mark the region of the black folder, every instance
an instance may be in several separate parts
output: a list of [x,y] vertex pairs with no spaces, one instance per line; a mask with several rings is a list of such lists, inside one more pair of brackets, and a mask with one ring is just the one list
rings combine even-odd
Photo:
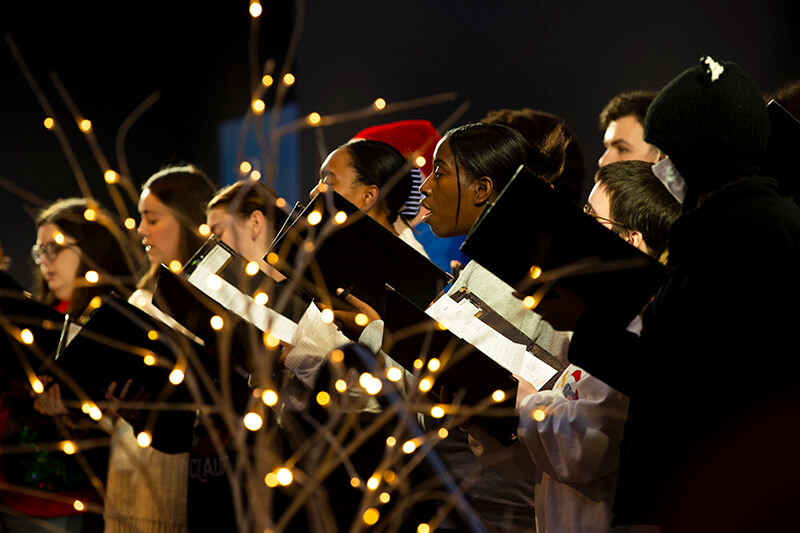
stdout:
[[782,195],[794,198],[796,202],[800,201],[800,170],[798,166],[796,154],[800,148],[800,121],[773,99],[767,106],[770,120],[770,135],[766,159],[762,169],[763,174],[778,180],[779,190]]
[[[267,261],[292,280],[300,282],[303,289],[314,297],[326,302],[336,301],[335,292],[337,288],[352,289],[352,293],[381,314],[385,308],[385,285],[389,285],[423,309],[439,294],[452,278],[428,259],[330,188],[327,192],[318,194],[303,211],[292,226],[276,239],[266,257]],[[343,223],[335,223],[335,217],[340,211],[348,216]],[[308,218],[313,213],[319,217],[318,223],[312,224]]]
[[652,258],[635,248],[561,196],[528,169],[521,166],[493,204],[487,207],[471,230],[461,248],[463,252],[521,293],[535,296],[538,301],[558,284],[577,294],[591,307],[598,307],[625,324],[636,316],[655,293],[666,277],[666,269]]
[[[437,372],[430,373],[435,382],[430,392],[436,397],[441,386],[445,386],[451,395],[460,397],[463,405],[473,406],[486,401],[498,390],[504,391],[505,397],[501,402],[490,402],[486,415],[471,417],[473,421],[506,446],[511,445],[516,439],[518,418],[514,413],[517,383],[509,371],[493,360],[479,352],[476,348],[441,327],[421,309],[402,295],[387,287],[386,292],[386,310],[384,318],[383,350],[394,360],[410,372],[416,372],[414,364],[419,358],[424,363],[434,357],[444,364]],[[493,411],[501,416],[492,416]],[[428,375],[427,369],[422,375]]]

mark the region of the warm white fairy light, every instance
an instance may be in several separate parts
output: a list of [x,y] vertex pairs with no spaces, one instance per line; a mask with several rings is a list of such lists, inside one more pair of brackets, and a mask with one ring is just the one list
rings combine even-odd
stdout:
[[267,486],[271,488],[277,487],[279,483],[278,484],[278,479],[276,474],[274,472],[270,472],[265,476],[265,480],[264,481]]
[[341,393],[345,392],[347,389],[347,383],[343,379],[339,379],[335,382],[334,386],[337,391]]
[[540,422],[544,420],[546,415],[545,414],[544,410],[540,409],[535,409],[532,413],[532,418],[535,420]]
[[375,109],[379,111],[382,110],[386,107],[386,101],[382,98],[377,98],[373,103],[374,110]]
[[432,407],[430,412],[432,417],[438,419],[444,417],[445,413],[444,407],[440,405],[436,405]]
[[388,436],[386,440],[386,445],[389,447],[393,447],[397,444],[397,440],[396,439],[394,436]]
[[295,76],[291,73],[287,73],[283,76],[282,80],[285,86],[290,86],[294,84],[296,80]]
[[117,183],[119,179],[119,177],[118,173],[113,170],[109,169],[104,174],[104,178],[106,182],[110,184]]
[[293,479],[293,474],[289,468],[283,467],[276,471],[276,476],[279,483],[284,486],[287,486],[292,483]]
[[136,225],[136,220],[130,217],[129,217],[127,218],[126,218],[124,222],[124,227],[125,225],[126,229],[131,230],[135,229]]
[[145,355],[143,359],[143,363],[148,366],[154,366],[156,363],[156,357],[151,354],[147,354],[149,355]]
[[255,1],[250,4],[249,8],[249,12],[250,14],[253,18],[257,18],[262,14],[263,10],[263,9],[260,3],[256,1]]
[[89,307],[93,309],[96,309],[100,307],[102,303],[102,298],[99,296],[94,296],[90,302]]
[[137,442],[140,447],[145,448],[151,444],[152,440],[151,436],[147,431],[143,431],[138,434],[136,438]]
[[332,310],[326,308],[321,311],[321,318],[322,322],[326,323],[330,323],[333,322],[334,316],[334,314]]
[[276,199],[275,203],[276,207],[281,208],[285,207],[287,203],[287,202],[284,198],[280,197]]
[[431,358],[428,362],[427,366],[430,371],[434,372],[438,371],[441,365],[440,360],[436,358]]
[[542,272],[542,269],[538,266],[535,265],[530,268],[530,275],[532,279],[537,279],[541,276]]
[[92,208],[88,208],[84,210],[83,217],[88,221],[93,221],[96,219],[97,215],[96,210]]
[[81,407],[81,409],[84,414],[88,414],[91,409],[92,405],[88,402],[84,402]]
[[419,369],[423,368],[424,364],[424,362],[420,359],[416,359],[413,363],[413,365],[415,369]]
[[369,490],[373,490],[377,489],[380,483],[380,479],[376,476],[371,476],[367,481],[366,485]]
[[37,378],[34,377],[31,381],[31,386],[34,391],[38,394],[40,394],[44,392],[44,386],[42,382]]
[[390,470],[386,470],[383,475],[384,479],[387,483],[393,483],[396,479],[396,475],[394,471]]
[[426,392],[430,391],[433,385],[433,380],[427,377],[420,380],[418,387],[419,386],[420,391],[425,392]]
[[263,420],[261,416],[257,413],[253,412],[248,412],[243,418],[243,423],[246,428],[251,431],[256,431],[260,429],[263,424]]
[[304,242],[303,247],[304,251],[308,253],[312,253],[315,249],[315,245],[313,241],[309,239]]
[[213,291],[217,291],[221,289],[223,282],[222,278],[215,274],[211,274],[207,279],[207,287]]
[[322,213],[318,211],[313,211],[307,216],[307,220],[310,225],[316,225],[320,223],[322,219]]
[[535,308],[536,303],[535,298],[532,296],[526,296],[523,300],[523,304],[526,308],[531,309]]
[[44,120],[44,124],[45,128],[49,130],[53,130],[55,126],[55,122],[53,118],[47,116]]
[[85,506],[84,504],[81,500],[77,499],[73,501],[73,508],[77,511],[81,512],[85,510]]
[[417,443],[412,439],[405,442],[402,446],[402,451],[407,454],[411,454],[415,451],[417,447]]
[[336,349],[331,352],[330,356],[330,360],[335,363],[341,363],[344,359],[344,353],[342,350]]
[[417,533],[430,533],[431,531],[430,525],[426,523],[420,523],[417,527]]
[[198,228],[198,233],[202,236],[206,237],[210,235],[211,233],[211,229],[208,225],[204,223],[205,224],[200,224]]
[[440,428],[438,431],[438,436],[442,439],[444,439],[448,437],[449,433],[449,431],[445,428]]
[[211,317],[210,322],[211,327],[215,330],[221,330],[224,326],[224,322],[223,318],[218,315],[215,315]]
[[84,119],[79,122],[79,128],[85,133],[90,133],[92,129],[92,125],[91,121],[87,119]]
[[381,391],[382,387],[382,381],[377,378],[373,378],[367,385],[365,388],[366,392],[371,395],[376,395]]
[[88,413],[90,418],[91,418],[96,421],[97,421],[101,420],[103,416],[102,412],[97,405],[92,405]]
[[328,392],[324,391],[320,391],[316,396],[316,400],[318,404],[322,406],[326,406],[330,403],[331,399],[330,395]]
[[368,372],[365,372],[360,375],[359,379],[359,383],[362,387],[366,389],[371,382],[375,379],[373,375]]
[[29,345],[33,343],[34,342],[34,338],[33,334],[30,329],[26,328],[20,331],[20,338],[23,343]]
[[262,175],[260,171],[256,170],[253,170],[250,174],[249,176],[250,180],[255,182],[260,180]]
[[260,99],[254,99],[251,104],[251,108],[256,114],[260,114],[264,112],[266,106],[264,101]]
[[387,369],[386,373],[388,381],[396,382],[400,381],[403,377],[403,373],[401,369],[396,367],[392,367]]
[[54,232],[53,235],[54,240],[58,245],[64,244],[65,240],[65,239],[64,235],[60,232]]
[[239,168],[239,169],[242,174],[246,174],[250,172],[252,170],[252,166],[250,162],[245,160],[240,163]]
[[380,514],[378,510],[374,508],[368,508],[364,513],[362,517],[363,520],[366,525],[373,525],[377,523],[380,517]]
[[177,273],[181,270],[182,266],[181,262],[178,260],[173,260],[169,263],[169,267],[170,271]]
[[176,368],[171,371],[168,378],[170,382],[174,385],[179,385],[184,379],[185,375],[182,369]]
[[357,477],[355,476],[350,479],[350,483],[353,488],[357,488],[360,486],[361,482],[361,480]]
[[271,332],[266,332],[263,339],[265,346],[271,349],[277,348],[280,344],[280,339]]
[[68,455],[72,455],[73,454],[77,451],[76,447],[74,443],[70,441],[65,441],[61,443],[61,448],[64,453]]
[[382,492],[379,496],[379,501],[384,504],[389,502],[391,498],[391,495],[387,492]]
[[348,216],[346,212],[342,211],[338,211],[333,218],[333,219],[336,224],[342,224],[347,220]]
[[492,400],[498,403],[502,402],[505,398],[506,396],[503,390],[497,390],[492,393]]
[[158,332],[154,330],[149,330],[147,334],[149,340],[154,341],[158,339]]
[[257,305],[261,305],[262,306],[267,304],[269,300],[269,296],[266,292],[258,291],[254,296],[254,300]]
[[354,322],[359,326],[365,326],[369,323],[369,319],[366,314],[361,313],[357,313],[354,318]]
[[264,75],[261,80],[262,85],[266,87],[268,87],[272,86],[274,82],[274,78],[270,75]]
[[87,282],[93,284],[98,282],[100,278],[98,272],[97,272],[93,270],[90,270],[86,272],[84,276]]
[[313,126],[319,125],[321,122],[322,118],[320,114],[316,112],[311,112],[307,117],[307,123]]
[[276,391],[269,389],[265,389],[261,396],[261,398],[263,403],[268,406],[273,406],[277,404],[278,400],[278,395]]
[[415,160],[415,165],[419,168],[423,167],[426,163],[427,162],[424,156],[418,156]]

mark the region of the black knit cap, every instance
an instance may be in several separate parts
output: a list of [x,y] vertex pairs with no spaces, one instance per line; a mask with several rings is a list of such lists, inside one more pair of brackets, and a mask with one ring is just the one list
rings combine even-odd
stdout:
[[769,136],[769,117],[763,98],[756,84],[748,74],[733,62],[718,62],[705,55],[699,65],[685,71],[670,82],[663,88],[648,109],[644,124],[645,140],[667,154],[686,182],[688,190],[693,193],[712,191],[742,176],[758,173],[765,158]]

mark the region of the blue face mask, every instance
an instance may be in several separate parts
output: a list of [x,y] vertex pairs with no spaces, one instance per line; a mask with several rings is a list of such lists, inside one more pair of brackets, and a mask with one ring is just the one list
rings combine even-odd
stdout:
[[687,186],[685,181],[682,177],[677,169],[668,157],[652,165],[652,171],[664,185],[667,189],[679,202],[683,203],[686,193]]

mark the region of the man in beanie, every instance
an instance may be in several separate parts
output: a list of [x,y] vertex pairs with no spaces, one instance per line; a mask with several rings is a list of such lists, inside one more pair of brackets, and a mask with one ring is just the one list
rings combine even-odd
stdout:
[[[690,531],[714,501],[716,516],[733,516],[744,521],[750,491],[765,491],[769,505],[782,505],[782,494],[797,494],[771,485],[777,477],[760,466],[770,452],[750,438],[723,439],[724,434],[741,434],[742,425],[762,420],[770,408],[797,396],[799,362],[796,333],[800,319],[800,208],[778,194],[775,180],[758,175],[767,149],[769,122],[763,99],[754,81],[737,64],[703,57],[699,65],[687,70],[665,86],[651,105],[645,120],[645,140],[670,157],[657,166],[673,166],[673,182],[684,181],[684,215],[673,224],[669,242],[669,277],[645,311],[641,336],[617,328],[609,316],[588,309],[576,321],[568,359],[631,398],[621,451],[621,464],[614,511],[616,524],[660,524]],[[762,519],[772,511],[761,507],[757,512]],[[727,497],[708,499],[725,488]],[[795,432],[780,437],[799,440]]]

